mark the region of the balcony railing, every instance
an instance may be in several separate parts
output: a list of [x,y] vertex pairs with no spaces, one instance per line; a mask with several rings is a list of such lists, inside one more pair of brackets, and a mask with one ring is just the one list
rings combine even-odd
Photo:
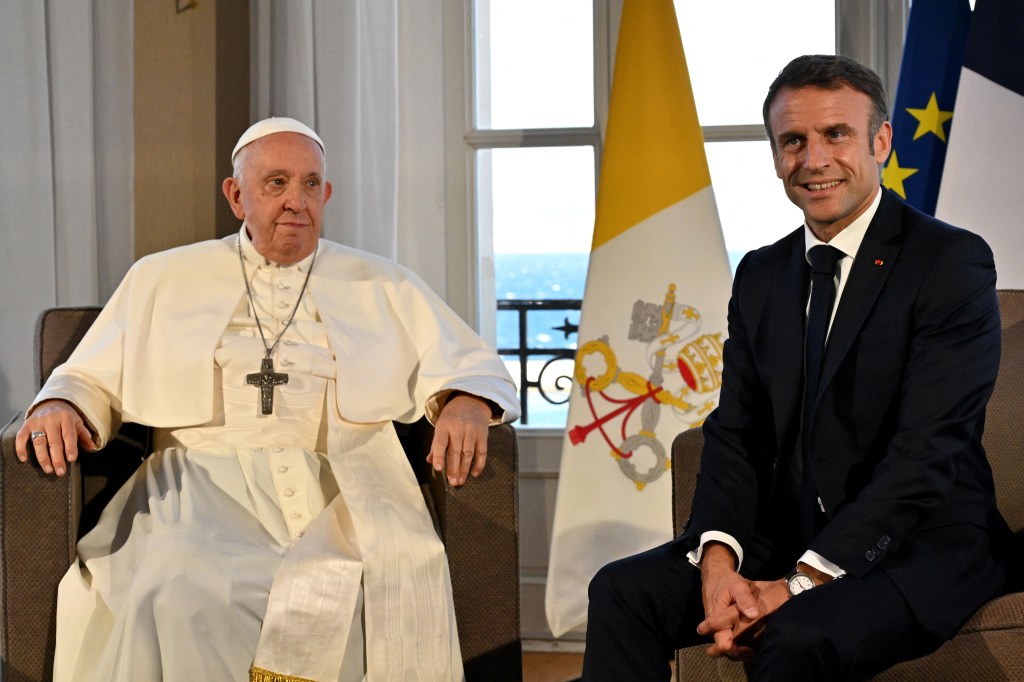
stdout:
[[[570,336],[578,333],[578,322],[581,299],[509,299],[497,301],[500,329],[503,325],[502,314],[516,314],[518,346],[500,346],[497,351],[507,362],[518,380],[521,411],[520,425],[530,425],[530,406],[539,407],[545,405],[563,405],[568,402],[572,384],[572,373],[576,347]],[[557,334],[546,340],[547,332],[560,332],[562,339],[557,339]],[[574,318],[575,322],[570,321],[570,315]],[[554,315],[559,312],[568,314]],[[537,343],[538,338],[544,339]]]

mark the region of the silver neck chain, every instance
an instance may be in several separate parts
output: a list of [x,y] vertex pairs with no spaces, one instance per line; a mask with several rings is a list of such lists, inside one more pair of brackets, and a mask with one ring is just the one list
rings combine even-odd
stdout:
[[265,357],[270,358],[294,319],[308,284],[318,249],[318,243],[315,248],[306,275],[303,285],[292,311],[282,330],[277,336],[272,345],[268,346],[266,338],[257,311],[248,278],[241,246],[241,235],[237,244],[243,278],[245,284],[248,297],[262,342],[265,349]]

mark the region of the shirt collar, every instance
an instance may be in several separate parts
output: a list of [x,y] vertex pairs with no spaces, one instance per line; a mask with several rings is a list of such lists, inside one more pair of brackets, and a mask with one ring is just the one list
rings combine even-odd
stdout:
[[[882,193],[880,188],[869,207],[849,225],[838,233],[828,244],[843,252],[844,256],[855,258],[869,225],[875,214],[879,205]],[[816,237],[805,223],[804,227],[805,241],[805,257],[809,263],[809,250],[815,246],[826,244]]]
[[281,265],[267,259],[258,252],[252,243],[247,231],[244,221],[239,233],[239,242],[241,250],[245,260],[259,268],[287,268],[296,267],[300,272],[305,273],[309,270],[315,256],[316,250],[312,253],[297,263],[290,265]]

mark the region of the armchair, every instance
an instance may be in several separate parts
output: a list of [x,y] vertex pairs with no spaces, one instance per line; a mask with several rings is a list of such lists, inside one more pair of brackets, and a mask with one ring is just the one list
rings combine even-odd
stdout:
[[[11,682],[49,680],[52,676],[57,585],[75,557],[76,540],[94,525],[104,505],[147,455],[148,429],[128,423],[105,449],[96,453],[85,453],[62,479],[45,475],[40,468],[18,462],[14,453],[14,437],[23,417],[17,413],[4,428],[0,440],[0,680]],[[425,419],[411,425],[395,424],[401,440],[433,513],[449,559],[466,680],[520,681],[522,672],[519,626],[517,441],[513,427],[506,424],[490,429],[488,466],[483,475],[458,489],[447,488],[442,478],[433,476],[424,458],[432,438],[432,428]],[[69,355],[97,315],[99,307],[49,309],[40,315],[36,328],[35,365],[40,384]],[[45,524],[39,520],[39,509],[49,510]]]
[[[994,599],[982,606],[955,637],[930,655],[901,663],[873,678],[877,682],[907,682],[923,680],[1024,680],[1024,593],[1017,592]],[[994,392],[988,405],[984,443],[995,479],[998,506],[1020,543],[1024,542],[1024,421],[1024,290],[1002,290],[998,292],[1002,324],[1002,357]],[[677,435],[672,448],[673,478],[673,519],[676,533],[681,533],[690,512],[703,441],[701,429],[692,429]],[[677,651],[677,674],[679,680],[747,680],[742,664],[725,659],[712,659],[705,655],[703,645]]]

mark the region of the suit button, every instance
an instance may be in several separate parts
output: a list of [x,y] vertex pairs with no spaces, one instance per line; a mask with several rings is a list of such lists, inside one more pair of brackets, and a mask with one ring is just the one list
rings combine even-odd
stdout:
[[887,535],[883,535],[876,544],[878,549],[883,551],[887,549],[887,548],[891,542],[891,538]]
[[865,559],[870,562],[874,561],[877,555],[872,550],[868,550],[865,554]]

